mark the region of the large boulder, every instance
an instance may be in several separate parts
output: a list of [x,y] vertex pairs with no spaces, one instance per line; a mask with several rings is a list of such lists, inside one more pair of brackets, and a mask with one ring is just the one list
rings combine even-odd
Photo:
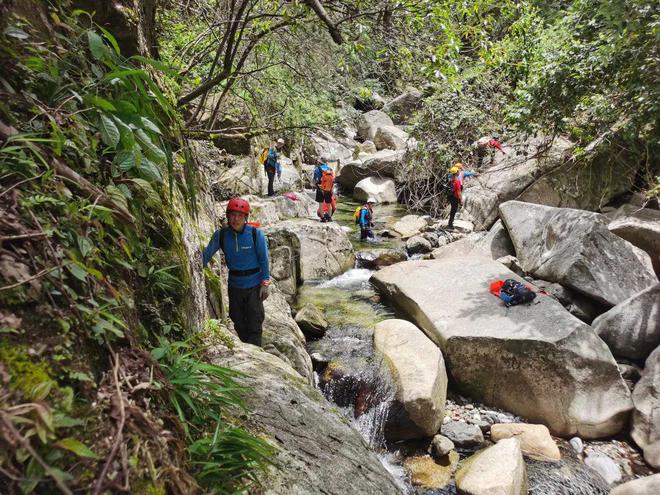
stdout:
[[238,411],[241,416],[240,422],[267,439],[277,448],[273,461],[273,468],[260,479],[260,490],[267,495],[279,495],[284,493],[296,495],[331,493],[370,493],[399,494],[400,490],[395,481],[374,452],[369,449],[357,431],[350,427],[346,419],[321,394],[286,363],[255,346],[234,342],[231,349],[221,346],[211,347],[209,351],[213,363],[242,372],[237,381],[251,390],[245,396],[248,414]]
[[313,385],[313,372],[311,359],[305,348],[306,340],[298,325],[292,317],[290,308],[283,293],[278,289],[276,285],[272,285],[269,292],[269,296],[264,302],[265,317],[263,328],[262,347],[268,352],[278,357],[297,371],[308,383]]
[[383,107],[383,111],[389,114],[396,124],[406,124],[412,116],[421,106],[423,97],[422,92],[416,89],[412,89],[399,95],[389,102]]
[[361,159],[355,159],[346,163],[341,165],[336,175],[336,181],[341,185],[352,190],[359,181],[370,176],[394,178],[402,163],[405,152],[404,150],[381,150],[372,155],[368,155]]
[[396,402],[391,408],[386,433],[391,440],[407,439],[429,437],[435,434],[442,423],[447,389],[447,376],[441,350],[418,328],[406,320],[390,319],[376,324],[374,332],[374,348],[382,354],[391,372],[396,388]]
[[616,217],[608,226],[610,231],[628,241],[634,245],[647,252],[651,258],[656,275],[660,276],[660,211],[649,209],[636,209],[624,208],[617,212]]
[[645,359],[654,349],[660,345],[660,282],[636,294],[614,307],[594,320],[592,324],[595,331],[608,345],[615,356],[631,359]]
[[283,221],[264,230],[267,236],[285,236],[279,231],[286,231],[295,235],[300,243],[300,280],[329,279],[342,273],[353,266],[355,258],[352,245],[346,232],[337,223],[321,223],[316,220],[306,219]]
[[377,150],[387,149],[398,150],[405,150],[407,146],[408,134],[404,131],[395,126],[384,126],[377,129],[373,140]]
[[547,427],[543,425],[539,425],[523,423],[502,423],[492,425],[490,431],[491,438],[494,442],[498,442],[506,438],[518,438],[521,443],[522,453],[531,458],[544,461],[556,461],[561,459],[561,455],[558,446],[552,438]]
[[590,212],[565,208],[557,208],[515,201],[510,201],[500,205],[500,213],[515,247],[517,256],[523,269],[539,278],[556,282],[576,290],[604,304],[612,306],[655,284],[657,280],[647,254],[609,231],[603,215]]
[[427,221],[424,217],[412,214],[404,216],[400,219],[392,226],[392,230],[399,234],[403,238],[408,238],[416,235],[428,225]]
[[609,495],[657,495],[660,491],[660,473],[659,473],[630,481],[620,485],[612,489]]
[[519,439],[511,438],[502,441],[493,446],[478,452],[468,459],[456,473],[456,485],[459,493],[466,495],[527,495],[527,476],[525,463],[521,452]]
[[374,140],[374,138],[378,129],[385,126],[393,126],[394,124],[391,118],[385,113],[379,110],[374,110],[361,114],[358,118],[356,123],[358,136],[364,140]]
[[301,249],[299,236],[289,230],[272,228],[267,230],[266,234],[269,248],[270,266],[270,274],[275,283],[285,296],[289,303],[293,303],[297,293],[298,286],[302,283],[301,275],[300,254]]
[[660,347],[657,347],[646,360],[642,376],[634,388],[633,395],[634,408],[631,435],[633,439],[643,450],[645,461],[656,469],[660,469]]
[[[262,228],[270,226],[282,221],[295,218],[308,218],[316,216],[317,204],[308,195],[301,193],[293,193],[292,197],[278,196],[267,198],[256,196],[244,196],[244,199],[248,200],[251,206],[250,221],[258,223]],[[219,208],[223,212],[225,211],[226,203],[222,203]]]
[[407,255],[404,249],[373,249],[375,250],[363,251],[359,251],[356,256],[358,267],[377,270],[377,269],[407,260]]
[[371,197],[375,199],[379,204],[386,203],[397,203],[397,198],[396,187],[394,181],[388,178],[370,177],[363,179],[356,184],[353,191],[353,198],[360,202],[365,202]]
[[[276,195],[280,191],[285,191],[300,190],[303,183],[303,178],[300,170],[298,170],[291,159],[282,155],[280,160],[282,171],[281,177],[275,178],[274,187]],[[258,164],[259,176],[261,179],[261,195],[264,196],[267,194],[268,179],[266,174],[264,173],[262,164]]]
[[310,136],[313,149],[313,156],[308,157],[309,161],[314,163],[315,159],[320,158],[327,162],[337,162],[351,159],[353,153],[353,149],[345,144],[339,141],[336,137],[325,131],[319,130]]
[[406,248],[409,255],[428,253],[432,251],[433,247],[431,241],[424,237],[420,235],[416,235],[406,240]]
[[467,256],[459,258],[411,261],[383,268],[370,278],[381,293],[422,328],[431,339],[441,347],[450,374],[460,390],[485,403],[503,408],[534,422],[546,424],[552,432],[561,436],[579,435],[584,438],[605,437],[620,431],[625,424],[632,405],[629,392],[607,347],[590,327],[571,315],[554,298],[538,296],[533,304],[507,308],[488,291],[489,282],[498,279],[521,279],[502,265],[487,258]]

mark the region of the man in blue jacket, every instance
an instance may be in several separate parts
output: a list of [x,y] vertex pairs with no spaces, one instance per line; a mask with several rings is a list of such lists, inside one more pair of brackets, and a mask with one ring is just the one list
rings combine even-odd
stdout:
[[282,168],[280,158],[280,154],[284,144],[284,140],[280,137],[273,146],[272,144],[268,151],[266,161],[264,164],[264,170],[268,178],[268,196],[274,196],[274,187],[273,187],[275,175],[281,180]]
[[359,223],[361,234],[360,239],[361,241],[374,240],[374,235],[372,230],[373,226],[373,207],[376,201],[373,197],[369,197],[366,204],[360,209]]
[[250,205],[245,199],[233,198],[228,203],[226,212],[229,226],[216,231],[203,252],[203,266],[205,267],[213,256],[220,248],[223,252],[229,271],[228,285],[229,307],[229,314],[241,341],[261,346],[263,321],[265,316],[263,302],[267,296],[270,283],[268,250],[266,240],[262,231],[246,223],[250,212]]

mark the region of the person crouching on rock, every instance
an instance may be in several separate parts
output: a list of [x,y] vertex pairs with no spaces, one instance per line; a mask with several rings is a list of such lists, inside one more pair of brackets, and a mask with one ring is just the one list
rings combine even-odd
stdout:
[[366,204],[362,208],[360,211],[359,222],[360,230],[361,234],[360,239],[362,241],[370,240],[374,240],[373,227],[373,207],[377,201],[373,197],[369,197]]
[[459,168],[455,166],[449,169],[451,176],[451,189],[447,193],[449,202],[451,206],[449,219],[447,227],[449,229],[453,229],[455,225],[453,225],[455,216],[458,210],[459,204],[462,204],[462,187],[459,175]]
[[270,284],[268,248],[264,234],[260,229],[247,224],[250,208],[248,201],[240,198],[233,198],[228,203],[226,210],[228,225],[216,231],[203,252],[203,266],[205,267],[219,248],[223,251],[229,271],[228,285],[229,307],[229,315],[241,341],[260,346],[262,341],[262,327],[265,315],[263,302],[268,296],[268,288]]

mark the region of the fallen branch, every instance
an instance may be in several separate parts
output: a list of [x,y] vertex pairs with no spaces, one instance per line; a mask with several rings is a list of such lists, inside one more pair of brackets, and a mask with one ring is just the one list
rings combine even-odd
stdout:
[[60,268],[58,265],[50,268],[41,271],[31,277],[15,283],[11,285],[0,287],[0,291],[8,290],[19,286],[23,284],[31,281],[41,277],[59,268]]

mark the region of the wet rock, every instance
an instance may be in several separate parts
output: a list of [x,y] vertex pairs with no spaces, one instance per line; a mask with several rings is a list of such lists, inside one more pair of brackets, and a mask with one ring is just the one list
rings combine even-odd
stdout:
[[443,435],[452,441],[457,447],[466,448],[478,447],[484,443],[484,438],[481,430],[478,426],[460,421],[452,421],[442,425],[441,430],[442,435]]
[[549,431],[546,426],[522,423],[511,423],[507,424],[493,424],[490,431],[493,442],[498,442],[506,438],[516,438],[520,440],[522,453],[533,459],[548,461],[555,461],[561,459],[561,455],[555,442],[550,435]]
[[515,246],[517,256],[524,270],[539,278],[553,281],[574,289],[604,304],[615,305],[637,293],[657,283],[648,255],[610,232],[602,215],[580,210],[549,207],[515,201],[511,201],[500,205],[500,213]]
[[412,255],[422,253],[427,253],[432,250],[432,246],[430,242],[424,237],[420,235],[417,235],[412,237],[406,241],[406,248],[409,255]]
[[432,489],[439,489],[444,487],[450,482],[452,474],[458,459],[453,462],[448,460],[443,463],[435,461],[431,456],[416,456],[407,458],[404,462],[404,468],[414,486],[420,486]]
[[433,437],[432,442],[428,449],[429,453],[433,454],[438,457],[444,456],[450,453],[455,448],[454,443],[450,439],[442,435],[438,434]]
[[646,360],[642,376],[633,391],[634,410],[633,414],[631,435],[636,444],[643,449],[645,461],[655,468],[660,470],[660,347],[657,347]]
[[657,495],[660,491],[660,473],[633,480],[613,488],[609,495]]
[[427,221],[423,217],[416,215],[406,215],[399,220],[393,225],[392,229],[396,232],[403,238],[408,238],[418,234],[427,226]]
[[383,126],[378,128],[374,136],[374,143],[378,150],[384,149],[401,150],[405,150],[407,145],[408,135],[406,132],[394,126]]
[[412,89],[401,94],[389,102],[383,107],[383,111],[390,115],[395,123],[400,124],[407,123],[411,116],[421,107],[422,101],[422,92],[416,89]]
[[439,243],[439,236],[436,234],[432,232],[426,232],[421,235],[431,244],[432,247],[438,247]]
[[377,269],[407,260],[406,252],[402,249],[374,249],[376,250],[365,251],[361,251],[356,254],[356,258],[359,268]]
[[328,327],[328,323],[323,316],[322,312],[315,306],[311,304],[308,304],[301,308],[294,319],[302,331],[317,337],[322,337],[325,333]]
[[614,307],[594,320],[592,325],[597,334],[607,343],[615,356],[631,359],[645,359],[660,343],[660,282],[632,296]]
[[368,177],[358,182],[355,186],[353,192],[354,199],[360,202],[365,202],[370,198],[374,198],[379,204],[386,203],[397,203],[397,197],[395,184],[393,180],[388,178]]
[[585,464],[597,472],[609,486],[622,480],[622,478],[620,470],[617,464],[611,459],[608,456],[600,454],[591,454],[584,459]]
[[[570,436],[577,434],[587,438],[609,436],[621,430],[626,423],[632,404],[629,391],[607,346],[589,327],[571,315],[556,301],[549,297],[537,297],[533,305],[521,305],[506,309],[500,300],[488,292],[488,282],[497,279],[520,278],[499,263],[486,258],[467,256],[437,260],[413,261],[384,268],[373,275],[371,281],[383,296],[415,321],[442,350],[450,373],[459,390],[487,404],[505,409],[534,422],[546,424],[555,435]],[[437,301],[450,301],[442,305]]]
[[372,110],[359,116],[356,123],[357,127],[357,133],[359,137],[365,140],[373,140],[379,128],[387,126],[393,126],[394,124],[391,118],[385,113],[379,110]]
[[386,150],[384,149],[372,155],[368,155],[362,158],[352,160],[342,164],[336,174],[336,182],[348,189],[352,190],[359,181],[370,176],[394,178],[402,163],[406,151],[400,150]]
[[570,439],[569,443],[571,448],[576,455],[580,455],[583,451],[584,449],[584,445],[582,440],[578,437],[574,437]]
[[616,219],[609,224],[608,228],[611,232],[628,241],[648,253],[652,260],[656,275],[660,276],[660,211],[649,209],[630,208],[626,209],[622,208],[615,214]]
[[276,454],[272,460],[274,467],[260,479],[264,493],[270,495],[285,493],[299,495],[314,493],[376,493],[399,494],[400,490],[395,481],[374,453],[368,448],[358,432],[350,427],[343,416],[336,414],[334,406],[287,364],[257,347],[236,341],[232,350],[221,346],[210,347],[209,351],[212,363],[242,372],[236,381],[252,390],[245,396],[249,413],[240,422],[277,446]]
[[382,355],[391,372],[395,385],[395,400],[401,407],[391,407],[397,414],[391,414],[386,425],[386,436],[393,440],[428,437],[436,433],[443,419],[447,387],[447,377],[442,353],[424,334],[421,330],[408,321],[394,319],[383,321],[377,324],[374,331],[374,348]]
[[459,493],[469,495],[486,495],[491,494],[514,495],[522,495],[527,494],[527,480],[526,469],[521,450],[519,440],[512,438],[503,440],[495,445],[479,452],[470,457],[456,473],[456,483]]

